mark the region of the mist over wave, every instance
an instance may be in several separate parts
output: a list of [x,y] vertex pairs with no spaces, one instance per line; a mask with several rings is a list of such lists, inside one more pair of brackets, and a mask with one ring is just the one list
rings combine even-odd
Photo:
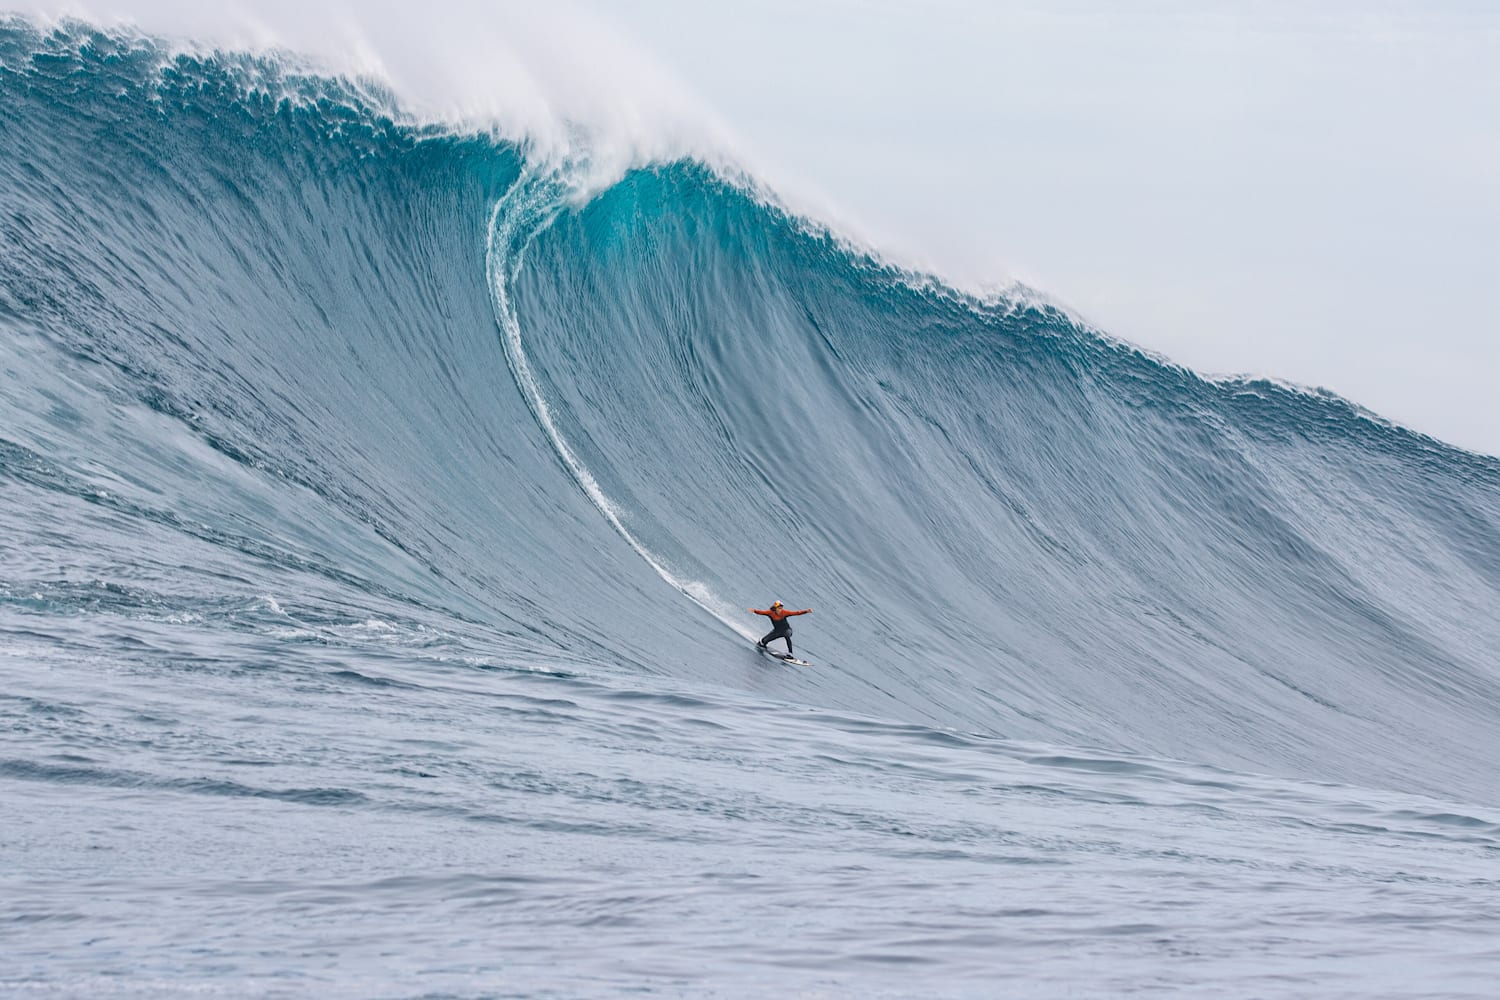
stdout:
[[[0,393],[0,618],[13,656],[47,667],[13,715],[3,777],[52,789],[131,787],[344,810],[435,808],[455,824],[484,813],[459,762],[499,753],[487,786],[615,802],[593,784],[604,770],[651,787],[649,809],[678,794],[652,782],[654,739],[670,761],[702,739],[724,788],[695,790],[718,816],[745,806],[752,842],[792,819],[715,767],[785,746],[806,781],[837,744],[822,722],[891,762],[925,759],[944,782],[1028,782],[988,755],[1193,787],[1231,769],[1276,779],[1222,778],[1248,815],[1283,794],[1321,831],[1341,809],[1448,834],[1441,811],[1361,800],[1332,806],[1299,782],[1325,782],[1493,805],[1500,698],[1500,465],[1382,422],[1344,400],[1259,381],[1213,382],[1081,326],[1059,309],[1021,298],[978,299],[880,262],[691,157],[641,165],[600,191],[596,174],[529,145],[408,120],[363,86],[244,53],[185,54],[135,34],[7,20],[0,27],[0,313],[6,378]],[[242,740],[289,748],[360,703],[391,742],[333,761],[302,749],[297,782],[260,790],[231,766]],[[815,670],[773,668],[746,643],[759,621],[741,610],[776,598],[816,609],[796,635]],[[499,702],[535,744],[450,745],[461,729],[483,732]],[[175,721],[127,753],[119,733],[158,715]],[[419,771],[457,783],[432,801],[405,785]],[[393,750],[406,730],[427,732],[426,763]],[[640,799],[592,820],[628,832]],[[929,802],[959,823],[971,807],[934,789]],[[401,761],[389,787],[359,761]],[[1487,820],[1454,819],[1493,851]],[[228,705],[254,701],[255,737]],[[499,749],[546,757],[514,771]],[[585,754],[593,778],[573,774],[567,753]],[[119,697],[137,722],[106,722]]]

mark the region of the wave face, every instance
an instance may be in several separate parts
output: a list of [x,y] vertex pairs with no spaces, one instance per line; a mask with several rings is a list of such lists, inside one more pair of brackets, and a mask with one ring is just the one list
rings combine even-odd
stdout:
[[[816,649],[837,667],[839,703],[979,731],[1093,742],[1365,781],[1454,773],[1461,746],[1485,746],[1495,703],[1493,610],[1500,571],[1496,465],[1371,420],[1345,402],[1259,383],[1219,385],[1096,336],[1050,308],[978,303],[864,260],[689,166],[637,173],[579,210],[557,210],[514,253],[515,321],[560,437],[648,550],[713,594],[790,593],[829,612],[814,623]],[[1418,764],[1409,749],[1444,728],[1459,738]]]
[[[106,493],[119,518],[109,547],[136,550],[135,520],[191,531],[221,559],[291,559],[326,586],[444,612],[612,667],[743,684],[713,672],[763,620],[741,611],[776,597],[819,610],[798,631],[823,669],[788,680],[787,696],[962,730],[1101,745],[1324,778],[1491,795],[1500,641],[1500,468],[1384,423],[1337,399],[1255,382],[1217,384],[1098,336],[1050,307],[977,301],[884,267],[688,162],[638,171],[579,206],[564,184],[505,145],[426,134],[381,116],[353,91],[265,63],[168,59],[153,44],[75,32],[44,38],[9,34],[3,310],[22,368],[7,401],[11,461],[65,491]],[[61,542],[74,559],[100,546]]]
[[[692,161],[646,167],[583,199],[564,168],[531,161],[520,146],[402,123],[362,89],[252,57],[172,55],[151,40],[10,21],[0,28],[0,554],[0,614],[15,655],[51,670],[122,671],[168,702],[203,684],[230,700],[279,691],[281,710],[259,709],[273,746],[314,728],[304,703],[426,705],[402,685],[536,684],[574,706],[528,737],[608,760],[702,718],[704,737],[791,704],[859,741],[867,718],[891,720],[877,740],[946,741],[1105,748],[1112,762],[1141,757],[1495,804],[1500,736],[1500,465],[1384,422],[1338,398],[1257,381],[1212,382],[1083,327],[1060,310],[1018,298],[983,302],[886,266]],[[337,790],[318,778],[274,791],[176,773],[229,753],[88,765],[74,736],[49,734],[30,751],[9,740],[5,779],[359,810],[384,792]],[[742,610],[778,598],[816,613],[796,620],[797,648],[816,668],[783,670],[748,648],[763,621]],[[94,701],[65,686],[15,712],[61,719]],[[794,783],[826,764],[812,735],[766,730],[765,744],[806,750]],[[634,727],[599,722],[629,709],[631,691],[659,706]],[[484,700],[444,718],[459,729],[491,724]],[[116,675],[111,699],[147,697]],[[1073,766],[1067,754],[1038,752],[1036,766]],[[976,765],[947,763],[957,781]]]

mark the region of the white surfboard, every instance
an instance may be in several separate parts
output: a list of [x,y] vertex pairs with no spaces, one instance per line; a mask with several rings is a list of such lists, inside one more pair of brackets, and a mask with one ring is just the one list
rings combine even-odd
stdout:
[[805,666],[811,666],[810,661],[799,659],[786,653],[775,651],[765,647],[758,647],[761,651],[767,655],[787,663]]

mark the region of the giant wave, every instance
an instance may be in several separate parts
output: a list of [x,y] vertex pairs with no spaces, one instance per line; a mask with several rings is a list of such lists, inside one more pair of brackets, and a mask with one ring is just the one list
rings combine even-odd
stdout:
[[[411,121],[374,85],[303,71],[288,57],[178,51],[129,32],[0,22],[0,785],[0,922],[11,928],[0,987],[74,994],[615,995],[628,986],[671,995],[993,995],[1003,982],[1036,994],[1487,995],[1492,961],[1497,726],[1500,716],[1500,464],[1395,426],[1340,398],[1256,379],[1210,380],[1094,331],[1035,295],[973,297],[860,249],[736,177],[692,158],[642,164],[601,187],[587,156],[545,157],[529,143]],[[817,609],[797,635],[814,668],[787,669],[756,654],[748,606],[776,598]]]
[[[1215,382],[1099,335],[1055,308],[1008,297],[986,302],[890,267],[693,161],[647,166],[582,199],[568,187],[567,168],[533,162],[515,145],[402,125],[336,82],[279,72],[273,62],[165,55],[154,43],[70,27],[44,36],[16,22],[5,30],[3,316],[37,374],[15,379],[7,400],[8,452],[107,491],[129,514],[109,534],[128,549],[129,520],[149,510],[297,565],[352,603],[366,590],[620,668],[745,684],[743,671],[722,672],[753,624],[737,609],[776,595],[820,609],[805,640],[824,668],[775,680],[784,697],[978,732],[1108,746],[1298,775],[1492,797],[1500,568],[1500,468],[1382,421],[1337,398],[1258,381]],[[48,425],[58,379],[79,379],[94,410]],[[223,597],[224,580],[198,579],[195,600]]]

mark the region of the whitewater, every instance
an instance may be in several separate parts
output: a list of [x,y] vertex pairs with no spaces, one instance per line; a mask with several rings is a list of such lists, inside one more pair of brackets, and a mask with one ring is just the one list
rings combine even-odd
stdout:
[[[1257,379],[1212,380],[1098,332],[1036,295],[975,296],[886,262],[701,157],[650,158],[610,174],[527,141],[422,122],[367,85],[247,51],[191,52],[129,31],[0,19],[0,996],[229,996],[1492,997],[1500,970],[1500,463],[1404,429],[1336,396]],[[769,661],[748,641],[764,623],[743,610],[776,599],[816,612],[797,621],[805,669]]]

